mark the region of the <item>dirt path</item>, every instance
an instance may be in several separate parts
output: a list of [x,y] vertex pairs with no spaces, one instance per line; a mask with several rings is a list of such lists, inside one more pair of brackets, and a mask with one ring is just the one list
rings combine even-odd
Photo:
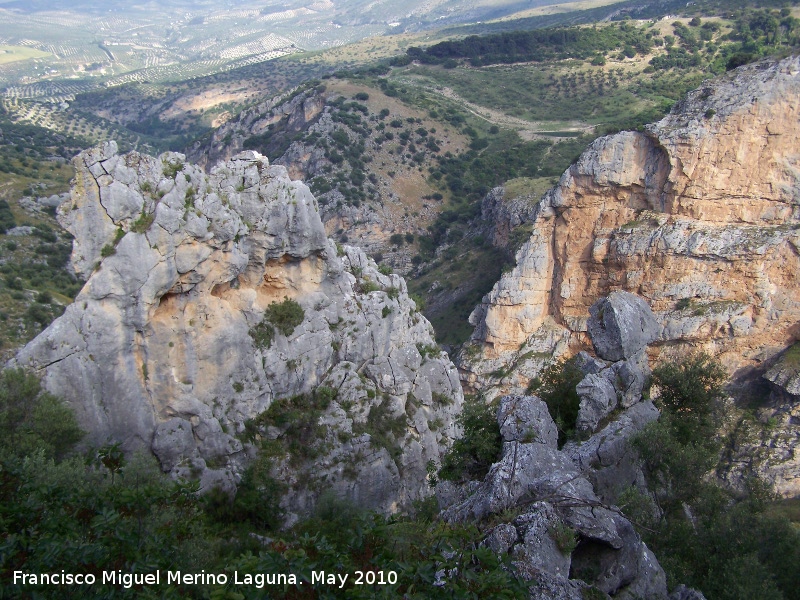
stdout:
[[552,131],[566,131],[580,133],[587,133],[592,131],[594,127],[584,122],[576,121],[565,123],[558,123],[556,128],[552,127],[557,123],[549,122],[541,122],[529,121],[508,115],[499,111],[467,101],[450,88],[442,86],[425,86],[425,90],[444,97],[457,103],[474,115],[492,124],[517,131],[518,135],[524,140],[529,141],[536,139],[547,139],[552,141],[559,138],[545,134]]

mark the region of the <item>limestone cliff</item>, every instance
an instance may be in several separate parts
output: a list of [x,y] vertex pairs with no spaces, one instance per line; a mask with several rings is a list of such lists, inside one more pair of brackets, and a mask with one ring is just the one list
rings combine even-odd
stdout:
[[661,121],[640,132],[625,132],[597,139],[535,207],[533,233],[517,254],[517,267],[503,277],[470,317],[477,329],[460,362],[466,384],[479,387],[498,383],[487,375],[510,363],[516,370],[502,382],[507,389],[522,388],[554,350],[558,354],[590,347],[585,332],[589,305],[614,290],[626,290],[642,296],[654,310],[662,330],[651,352],[657,354],[682,346],[704,348],[719,356],[733,374],[757,367],[797,338],[800,318],[800,163],[796,143],[800,130],[800,58],[789,58],[779,63],[751,65],[704,84]]
[[291,488],[284,506],[296,514],[308,509],[319,492],[328,488],[367,507],[389,512],[427,493],[425,466],[454,434],[453,416],[459,411],[463,398],[454,366],[435,346],[431,325],[417,312],[401,276],[381,272],[359,249],[337,246],[326,238],[314,198],[303,183],[290,180],[284,167],[270,165],[263,156],[246,151],[206,172],[171,152],[157,158],[133,153],[119,155],[113,142],[79,155],[75,160],[77,174],[70,198],[59,207],[59,220],[75,236],[72,263],[88,282],[66,312],[18,354],[15,363],[39,371],[46,388],[71,403],[92,443],[118,440],[126,450],[150,449],[172,476],[199,476],[204,487],[234,485],[254,453],[253,439],[281,440],[289,435],[286,425],[256,427],[259,418],[277,399],[288,398],[302,412],[316,393],[326,397],[300,442],[306,452],[300,457],[278,456],[274,474]]

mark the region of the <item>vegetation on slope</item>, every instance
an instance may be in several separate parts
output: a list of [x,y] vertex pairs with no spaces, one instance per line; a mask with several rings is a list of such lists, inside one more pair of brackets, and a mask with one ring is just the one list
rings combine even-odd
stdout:
[[637,53],[646,54],[653,48],[652,34],[627,24],[617,27],[567,28],[563,27],[512,32],[479,36],[472,36],[459,40],[441,42],[425,49],[411,47],[406,51],[410,59],[429,64],[443,64],[454,67],[452,60],[467,59],[473,67],[499,63],[538,62],[571,58],[578,59],[587,59],[600,53],[605,54],[612,50],[631,46]]
[[[232,512],[224,495],[197,496],[197,483],[168,481],[149,457],[125,457],[114,443],[77,452],[73,444],[82,436],[69,409],[41,390],[37,379],[19,370],[8,370],[0,374],[0,571],[4,598],[26,598],[35,593],[47,598],[73,598],[78,595],[107,598],[176,597],[201,598],[272,598],[430,598],[445,593],[450,598],[527,598],[526,588],[489,549],[478,547],[481,532],[474,526],[453,526],[432,521],[433,507],[429,502],[419,505],[416,517],[386,518],[364,512],[327,496],[320,502],[313,517],[287,531],[274,531],[273,509],[281,492],[271,486],[259,460],[246,471],[233,507],[251,507],[249,511]],[[68,585],[42,586],[13,584],[13,572],[56,573],[64,571],[97,575],[97,584],[90,587]],[[161,585],[101,585],[103,571],[125,574],[162,572]],[[226,575],[226,583],[217,580],[166,584],[166,571]],[[295,574],[298,585],[242,584],[244,577],[280,574]],[[312,580],[312,571],[350,575],[342,588]],[[443,588],[437,585],[442,568],[447,574]]]
[[[673,21],[674,34],[662,36],[653,21],[641,28],[626,21],[605,27],[560,27],[527,31],[513,31],[441,42],[426,48],[412,47],[407,50],[408,57],[424,64],[440,64],[453,69],[463,59],[473,66],[573,59],[592,59],[592,65],[603,66],[612,51],[621,53],[623,57],[647,56],[656,48],[665,48],[668,54],[655,56],[649,63],[656,69],[705,67],[716,74],[726,67],[733,68],[754,59],[793,49],[800,45],[800,20],[792,16],[789,7],[778,10],[748,8],[724,11],[727,23],[716,19],[704,22],[697,16],[686,24],[680,20]],[[727,33],[720,35],[723,24],[731,28]]]
[[[81,139],[60,135],[46,129],[17,123],[6,116],[0,118],[0,126],[3,136],[0,140],[0,353],[5,356],[16,347],[30,340],[63,311],[63,306],[71,301],[83,285],[67,268],[71,249],[71,236],[57,225],[51,209],[34,212],[21,208],[20,199],[26,196],[48,196],[66,191],[74,173],[72,167],[64,159],[84,143]],[[19,226],[29,226],[30,230],[18,230],[9,236],[10,231]]]
[[719,437],[725,370],[708,356],[703,354],[687,357],[676,363],[663,364],[653,371],[653,381],[658,389],[657,403],[663,412],[659,421],[650,424],[632,441],[644,462],[650,493],[645,495],[631,488],[619,498],[619,503],[639,528],[640,533],[666,570],[671,587],[681,582],[702,590],[708,599],[800,598],[800,572],[795,568],[800,562],[800,531],[772,509],[775,498],[764,483],[754,477],[742,497],[717,485],[708,475],[717,465],[723,440]]

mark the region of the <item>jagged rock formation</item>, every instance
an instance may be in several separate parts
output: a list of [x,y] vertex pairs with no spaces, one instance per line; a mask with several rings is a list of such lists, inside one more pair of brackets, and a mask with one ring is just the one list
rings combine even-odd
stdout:
[[726,457],[727,467],[719,473],[721,478],[736,487],[742,487],[747,474],[755,474],[772,485],[778,494],[785,497],[800,497],[800,343],[796,343],[777,358],[763,376],[768,383],[767,399],[757,411],[757,420],[742,419],[731,438],[733,442]]
[[765,373],[764,378],[774,385],[777,392],[788,397],[788,399],[795,402],[800,401],[800,343],[796,343],[783,354],[782,354],[778,361]]
[[[643,383],[649,372],[645,355],[646,345],[655,339],[658,332],[651,310],[641,299],[627,292],[616,292],[592,305],[588,331],[601,359],[580,352],[576,362],[584,376],[576,388],[582,398],[576,423],[579,437],[558,448],[558,431],[545,402],[536,396],[508,395],[501,397],[497,418],[503,442],[502,457],[493,465],[482,482],[471,482],[458,486],[444,482],[437,491],[444,519],[453,522],[481,522],[490,517],[497,524],[488,530],[483,543],[499,554],[510,554],[513,566],[524,579],[534,582],[530,598],[540,599],[625,598],[667,598],[666,576],[653,553],[646,547],[631,523],[615,505],[620,495],[632,486],[649,495],[636,452],[628,440],[660,415],[651,401],[642,397]],[[702,598],[702,594],[680,586],[671,597]],[[598,407],[597,397],[608,398],[608,403]]]
[[525,232],[522,228],[534,221],[536,216],[536,208],[539,198],[529,192],[517,195],[510,190],[508,184],[491,189],[481,201],[481,213],[478,223],[481,227],[480,233],[486,236],[493,245],[513,254],[516,249],[514,237],[516,231]]
[[[237,118],[226,123],[214,131],[209,142],[194,144],[187,156],[198,165],[208,169],[220,162],[225,161],[243,150],[244,141],[251,136],[265,134],[270,128],[284,121],[284,127],[287,133],[291,134],[299,132],[318,120],[325,106],[324,98],[310,90],[286,96],[278,96],[260,103],[241,113]],[[296,166],[291,175],[297,176],[305,163]],[[307,162],[312,157],[305,157]]]
[[[639,403],[582,445],[576,443],[560,452],[557,448],[556,428],[543,401],[533,396],[503,396],[497,418],[503,438],[503,455],[480,484],[467,487],[468,497],[444,507],[443,518],[452,522],[482,520],[491,515],[517,513],[511,520],[494,526],[487,534],[484,543],[499,554],[510,553],[515,567],[524,578],[535,582],[531,598],[582,598],[589,587],[615,598],[667,598],[666,577],[656,558],[639,537],[631,524],[609,500],[596,493],[591,481],[598,471],[613,471],[630,453],[626,439],[658,415],[650,402]],[[626,480],[627,470],[617,470],[616,485],[628,487],[633,482]],[[447,496],[458,498],[446,484],[439,496],[447,505]],[[590,452],[601,458],[589,458]],[[598,459],[608,463],[600,466]]]
[[587,309],[599,298],[614,290],[626,290],[643,297],[653,309],[662,330],[650,353],[680,351],[681,345],[713,351],[731,371],[740,374],[757,367],[796,339],[800,310],[800,167],[794,141],[800,133],[799,109],[794,101],[800,93],[800,59],[794,56],[775,64],[754,64],[704,84],[661,121],[640,132],[625,132],[597,139],[536,206],[532,235],[518,252],[516,269],[505,275],[470,317],[477,329],[459,361],[465,383],[477,389],[499,383],[489,375],[508,363],[515,367],[510,377],[505,370],[501,388],[520,391],[551,356],[587,348]]
[[322,489],[330,489],[367,507],[389,512],[427,493],[425,466],[454,434],[453,416],[459,412],[463,397],[452,362],[435,347],[431,326],[416,310],[401,276],[382,273],[358,248],[338,247],[326,237],[313,196],[303,183],[290,180],[285,170],[253,152],[242,153],[206,172],[171,152],[156,158],[134,153],[119,155],[113,141],[76,157],[76,180],[69,199],[59,207],[59,220],[75,236],[72,263],[88,282],[66,312],[18,354],[15,363],[41,372],[45,388],[69,401],[93,443],[118,440],[126,450],[150,449],[172,476],[199,476],[203,486],[233,486],[254,452],[248,438],[283,439],[290,434],[279,423],[243,437],[248,425],[280,398],[291,398],[301,412],[317,393],[327,401],[313,408],[319,412],[297,443],[307,454],[288,458],[279,453],[274,474],[291,488],[284,505],[295,513],[308,509]]
[[399,273],[408,273],[412,267],[410,247],[389,242],[393,234],[425,234],[427,226],[442,208],[440,202],[431,202],[428,197],[436,192],[422,173],[421,165],[448,151],[458,151],[464,144],[464,136],[455,132],[434,131],[442,125],[424,113],[402,104],[377,89],[330,80],[317,86],[304,88],[249,108],[214,132],[209,138],[196,143],[187,151],[190,158],[206,168],[247,148],[257,148],[276,164],[284,165],[292,179],[301,179],[309,183],[319,203],[322,220],[329,235],[362,248],[370,255],[379,255]]

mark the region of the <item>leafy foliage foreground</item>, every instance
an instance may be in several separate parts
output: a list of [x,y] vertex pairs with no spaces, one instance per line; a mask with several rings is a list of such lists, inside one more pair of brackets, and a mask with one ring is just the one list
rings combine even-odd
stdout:
[[[526,598],[526,588],[489,549],[479,548],[480,532],[474,527],[432,523],[435,506],[419,505],[417,518],[387,518],[357,510],[347,504],[323,495],[315,516],[286,531],[270,530],[271,518],[233,520],[224,515],[224,501],[199,498],[197,483],[168,481],[149,457],[125,458],[118,445],[112,443],[77,454],[74,447],[82,435],[69,408],[42,390],[37,379],[21,370],[5,370],[0,379],[0,598],[175,598],[180,597],[240,600],[251,598]],[[96,585],[13,585],[14,571],[32,574],[67,572],[96,575]],[[124,574],[161,572],[160,584],[101,585],[103,572]],[[186,574],[224,575],[226,582],[165,583],[168,571]],[[349,576],[341,587],[315,577],[319,572]],[[269,575],[293,574],[298,583],[270,583]],[[259,486],[243,485],[241,493],[258,497]],[[247,481],[259,479],[256,474],[246,474]],[[262,502],[263,511],[269,510],[270,502]]]

